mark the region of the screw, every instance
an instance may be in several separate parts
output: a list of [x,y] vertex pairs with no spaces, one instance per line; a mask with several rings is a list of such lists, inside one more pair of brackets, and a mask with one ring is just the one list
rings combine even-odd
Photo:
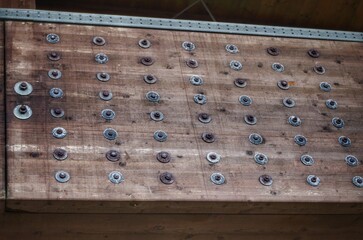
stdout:
[[213,139],[214,136],[211,134],[209,133],[205,135],[206,138],[210,140]]
[[56,115],[60,115],[62,112],[63,111],[59,108],[56,108],[53,110]]
[[58,134],[62,134],[63,132],[61,129],[57,129],[56,133]]
[[291,99],[287,99],[286,102],[286,103],[291,104],[292,104],[292,103]]
[[237,83],[241,85],[245,83],[245,80],[240,78],[239,77],[236,81]]
[[116,157],[117,156],[117,152],[115,151],[111,151],[110,154],[111,157]]
[[311,178],[311,181],[315,183],[317,181],[316,177],[312,177],[314,178]]
[[59,177],[63,179],[66,178],[66,174],[62,172],[59,174]]
[[303,142],[305,140],[301,137],[297,139],[300,141],[298,142]]
[[203,100],[203,96],[201,95],[199,95],[198,98],[198,100]]
[[107,116],[111,116],[112,114],[112,112],[110,111],[106,111],[106,113],[105,113]]
[[27,86],[26,82],[21,82],[19,86],[19,89],[23,91],[27,90],[28,87]]
[[357,179],[357,181],[360,185],[361,184],[363,183],[363,180],[361,179]]
[[155,78],[151,75],[147,75],[147,79],[150,81],[151,81]]
[[119,179],[120,176],[118,174],[114,174],[113,177],[115,179]]
[[218,157],[214,154],[213,154],[211,155],[210,156],[211,159],[216,159]]
[[53,92],[56,96],[57,95],[61,92],[57,89],[54,89]]
[[99,75],[103,78],[106,78],[107,77],[106,73],[101,73],[101,75]]
[[161,113],[157,112],[155,113],[154,114],[155,119],[156,118],[160,118],[160,114]]
[[58,72],[56,71],[52,71],[51,75],[52,73],[52,76],[57,77],[58,76]]
[[[284,87],[288,86],[288,84],[287,81],[283,80],[281,81],[281,84]],[[277,68],[279,68],[278,66]],[[279,66],[279,65],[278,65]]]
[[335,102],[334,101],[330,101],[329,105],[330,104],[332,106],[336,105],[335,104]]
[[266,183],[270,181],[270,178],[267,176],[266,175],[263,179],[264,182]]
[[261,161],[265,159],[264,158],[261,154],[259,157],[259,161],[260,159]]
[[251,115],[247,115],[247,117],[248,121],[252,122],[254,119],[255,118]]
[[337,119],[336,122],[337,124],[341,124],[341,120],[339,119]]
[[297,118],[295,117],[293,117],[292,120],[293,122],[297,122]]
[[50,55],[51,57],[55,58],[59,55],[55,52],[51,52]]
[[207,113],[203,113],[200,115],[203,120],[205,120],[209,118],[209,115]]
[[110,94],[111,93],[107,90],[104,90],[103,89],[102,94],[104,97],[108,97]]
[[23,114],[27,113],[27,107],[25,105],[21,105],[19,108],[19,113]]

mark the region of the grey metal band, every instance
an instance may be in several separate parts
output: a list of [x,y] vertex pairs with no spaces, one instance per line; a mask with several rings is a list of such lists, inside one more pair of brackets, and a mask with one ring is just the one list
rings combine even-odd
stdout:
[[58,23],[79,24],[92,25],[113,26],[141,28],[162,29],[186,31],[204,32],[221,33],[264,36],[298,38],[318,39],[363,42],[363,32],[355,32],[315,29],[299,28],[271,26],[244,24],[217,22],[165,19],[157,18],[137,17],[113,15],[80,13],[36,10],[0,8],[0,20],[19,20],[24,21],[47,22]]

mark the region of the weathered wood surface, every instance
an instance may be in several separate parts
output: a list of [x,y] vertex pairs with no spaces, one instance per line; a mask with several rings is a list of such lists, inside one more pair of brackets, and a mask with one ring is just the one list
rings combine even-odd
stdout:
[[162,239],[177,239],[202,239],[215,240],[246,239],[274,239],[278,240],[285,239],[298,239],[302,240],[319,239],[344,239],[357,240],[362,238],[362,215],[243,215],[224,215],[202,214],[191,214],[187,215],[179,214],[82,214],[39,214],[7,213],[0,216],[0,237],[5,240],[20,239],[38,240],[59,239],[91,240],[108,239]]
[[[198,33],[121,28],[12,22],[6,22],[7,109],[8,175],[8,208],[33,212],[165,212],[292,213],[308,211],[315,213],[363,213],[363,191],[351,183],[352,176],[363,175],[363,166],[349,167],[343,159],[349,153],[363,160],[363,97],[362,93],[363,71],[362,65],[363,44],[355,43]],[[28,104],[33,109],[33,117],[24,121],[15,118],[11,110],[20,103]],[[17,96],[12,87],[19,81],[29,81],[35,89],[29,97]],[[123,183],[114,186],[108,179],[108,172],[119,170],[126,177]],[[70,172],[71,180],[63,184],[55,182],[54,173],[60,169]],[[121,150],[123,160],[113,163],[107,160],[104,154],[111,149]],[[55,161],[52,156],[53,150],[59,147],[67,149],[69,155],[66,161]],[[212,172],[221,172],[226,177],[227,183],[218,187],[209,180]],[[211,166],[204,158],[210,150],[222,155],[221,163]],[[172,172],[176,181],[170,185],[163,185],[157,177],[164,171]],[[107,141],[101,133],[108,127],[116,129],[120,135],[116,141]],[[255,152],[266,153],[270,160],[266,166],[257,165],[252,158]],[[104,121],[99,114],[103,108],[112,108],[116,113],[116,118],[110,122]],[[52,128],[62,126],[69,132],[65,139],[54,139],[51,134]],[[165,165],[157,161],[155,154],[160,151],[169,151],[173,160]],[[144,95],[151,90],[159,92],[162,101],[158,104],[149,103]],[[252,145],[247,137],[255,131],[266,139],[263,145]],[[308,174],[315,174],[321,178],[321,186],[314,188],[305,183]],[[168,141],[161,143],[153,140],[153,132],[160,129],[168,132]],[[61,87],[66,95],[61,99],[51,99],[48,93],[51,87]],[[161,122],[152,122],[147,113],[159,109],[167,118]],[[316,162],[312,167],[304,166],[299,159],[304,152],[312,155]],[[66,113],[63,119],[55,119],[49,114],[51,107],[62,107]],[[201,91],[207,95],[208,101],[204,106],[193,103],[193,96]],[[303,122],[301,127],[292,127],[286,122],[289,115],[298,115]],[[292,139],[297,133],[308,137],[308,144],[303,147],[297,146]],[[273,176],[274,182],[270,187],[261,185],[258,179],[263,173]],[[198,87],[189,84],[189,77],[194,74],[204,77],[204,85]],[[60,69],[63,75],[60,80],[50,80],[46,73],[52,68]],[[94,61],[94,55],[101,52],[109,55],[109,63],[101,65]],[[210,124],[202,124],[196,119],[200,112],[210,113],[213,119]],[[336,116],[343,118],[347,126],[338,130],[331,125],[331,119]],[[182,50],[181,43],[186,40],[194,42],[198,48],[191,53]],[[47,33],[58,33],[62,40],[57,44],[50,44],[45,41]],[[112,90],[114,97],[108,102],[99,100],[98,91]],[[348,136],[352,141],[352,147],[342,148],[336,139],[342,135]],[[244,63],[242,72],[231,70],[228,65],[233,58]],[[94,75],[104,70],[112,75],[109,82],[99,82]],[[251,96],[254,102],[248,107],[242,106],[237,99],[243,94]],[[259,121],[251,127],[243,122],[244,114],[254,114]],[[209,144],[202,141],[201,134],[207,131],[214,133],[217,140]],[[293,97],[298,105],[294,108],[285,108],[281,102],[284,97]],[[151,86],[142,80],[143,74],[154,74],[160,80]],[[247,88],[236,88],[233,83],[236,77],[248,78]],[[59,62],[50,62],[46,54],[55,50],[63,55]],[[147,67],[139,63],[139,57],[152,56],[156,63]],[[326,109],[325,100],[330,98],[336,99],[339,105],[337,110]],[[275,83],[282,79],[290,81],[291,88],[286,91],[280,90]],[[236,44],[241,51],[237,54],[228,54],[224,48],[226,44]],[[136,44],[143,37],[153,42],[150,49],[142,49]],[[330,93],[320,91],[319,83],[323,81],[331,82],[333,89]],[[103,36],[107,42],[103,47],[92,45],[93,36]],[[275,61],[285,65],[285,73],[274,72],[270,67]],[[275,57],[266,54],[266,47],[278,47],[282,52]],[[311,47],[321,51],[321,58],[314,59],[306,54]],[[185,59],[194,58],[200,63],[196,70],[186,66]],[[322,64],[326,69],[325,75],[318,75],[312,69],[315,64]],[[338,204],[339,208],[317,207],[325,203]],[[188,211],[194,204],[199,207]]]
[[35,9],[36,5],[36,0],[1,0],[0,3],[0,7],[3,8],[13,8],[30,9]]
[[4,22],[0,21],[0,213],[3,212],[5,201],[4,203],[5,197],[5,142],[5,98],[4,100],[5,94],[5,79],[4,72],[5,68],[4,63]]

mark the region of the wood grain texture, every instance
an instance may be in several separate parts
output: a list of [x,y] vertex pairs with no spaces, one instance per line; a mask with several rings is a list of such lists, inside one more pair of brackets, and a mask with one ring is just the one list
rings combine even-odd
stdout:
[[0,3],[0,7],[3,8],[13,8],[30,9],[35,9],[36,4],[36,0],[1,0]]
[[[67,201],[90,201],[77,210],[87,212],[130,212],[131,208],[117,208],[135,202],[146,202],[134,212],[184,212],[196,201],[201,207],[190,212],[224,212],[226,202],[233,206],[227,213],[253,212],[254,204],[268,203],[264,209],[255,211],[272,213],[273,203],[280,204],[278,211],[289,213],[303,212],[307,207],[292,209],[295,203],[308,203],[311,211],[317,207],[312,203],[333,203],[345,205],[339,213],[363,213],[363,191],[351,183],[352,176],[363,175],[363,166],[349,167],[343,159],[349,153],[363,160],[362,116],[363,112],[362,77],[363,44],[354,43],[230,35],[121,28],[14,22],[6,22],[7,99],[7,127],[9,183],[7,208],[33,212],[71,212],[76,210],[59,206]],[[12,108],[24,102],[33,108],[33,117],[23,122],[13,117]],[[17,96],[12,87],[19,81],[29,81],[35,89],[29,97]],[[107,174],[116,169],[125,176],[125,182],[115,185],[108,181]],[[70,172],[71,180],[64,184],[55,182],[54,173],[60,169]],[[70,156],[64,161],[53,160],[52,153],[56,147],[66,148]],[[121,150],[122,161],[113,163],[105,159],[105,153],[111,149]],[[221,172],[227,179],[226,185],[216,186],[209,180],[212,172]],[[166,170],[174,174],[175,182],[170,185],[161,184],[157,176]],[[223,157],[219,164],[210,166],[204,157],[211,151],[218,152]],[[116,118],[109,123],[100,118],[100,110],[111,107],[116,113]],[[267,154],[270,160],[266,166],[257,165],[252,158],[255,151]],[[173,160],[165,165],[157,161],[154,155],[161,150],[170,152]],[[101,134],[106,127],[117,129],[119,136],[116,141],[108,141]],[[53,138],[50,131],[57,126],[63,126],[69,133],[63,140]],[[151,90],[159,92],[162,100],[157,105],[146,101],[145,94]],[[51,99],[48,93],[51,86],[64,89],[65,96],[61,99]],[[263,145],[252,145],[247,137],[255,131],[266,139]],[[317,174],[321,180],[321,186],[314,188],[305,183],[308,174]],[[153,140],[153,132],[160,129],[168,132],[168,141],[161,143]],[[298,158],[305,153],[312,155],[317,163],[310,167],[304,166]],[[54,119],[49,113],[50,109],[57,106],[63,108],[67,114],[61,119]],[[271,187],[262,186],[257,179],[263,174],[270,174],[275,181]],[[147,114],[154,110],[162,111],[166,118],[161,122],[152,122]],[[110,89],[115,97],[108,102],[98,99],[98,91]],[[304,123],[299,127],[292,127],[286,122],[289,115],[298,115]],[[50,80],[46,74],[50,68],[60,69],[63,75],[60,80]],[[331,119],[336,116],[343,118],[347,126],[337,131],[331,124]],[[197,74],[204,78],[205,84],[199,87],[189,84],[189,76]],[[102,51],[109,56],[109,63],[101,65],[94,61],[94,55]],[[297,146],[292,139],[297,133],[308,137],[308,144],[303,147]],[[204,106],[193,103],[193,96],[198,93],[207,94],[208,102]],[[196,119],[200,112],[210,113],[213,119],[210,124],[202,124]],[[59,34],[62,40],[57,44],[46,43],[45,36],[51,32]],[[337,139],[341,135],[347,135],[352,141],[352,147],[344,148],[339,145]],[[284,97],[293,97],[297,103],[296,108],[286,109],[281,102]],[[183,50],[180,45],[186,40],[194,42],[198,48],[190,53]],[[157,75],[159,81],[152,85],[146,84],[141,77],[148,73]],[[201,134],[208,131],[215,134],[216,142],[208,144],[202,141]],[[244,114],[254,114],[259,121],[251,127],[243,122]],[[46,54],[54,50],[59,51],[63,58],[57,62],[48,61]],[[241,106],[237,98],[244,94],[254,99],[250,107]],[[232,71],[228,65],[233,58],[243,63],[243,71]],[[97,80],[95,74],[101,71],[111,73],[111,80],[105,83]],[[232,82],[238,77],[248,78],[247,88],[236,88]],[[155,58],[155,64],[147,67],[138,62],[143,55]],[[241,52],[234,55],[227,53],[224,48],[226,44],[236,44]],[[337,110],[326,109],[325,100],[330,98],[336,99],[339,105]],[[142,38],[152,41],[152,48],[142,50],[136,43]],[[283,91],[276,86],[277,81],[282,79],[290,81],[291,89]],[[91,43],[93,36],[103,36],[107,42],[102,48]],[[319,83],[323,81],[331,83],[334,89],[328,93],[320,91]],[[266,48],[271,46],[279,47],[281,54],[275,57],[267,55]],[[286,67],[283,73],[274,72],[271,68],[273,62],[280,62]],[[306,53],[312,47],[322,52],[319,59],[310,58]],[[317,63],[326,67],[326,75],[317,75],[312,69]],[[200,64],[195,70],[186,66],[185,61],[194,57]],[[103,201],[116,204],[106,209],[102,207]],[[337,210],[322,207],[324,213],[332,213]]]
[[38,240],[61,239],[93,240],[122,238],[127,239],[177,239],[204,239],[220,240],[241,239],[299,239],[303,240],[314,239],[347,239],[356,240],[361,239],[363,217],[355,215],[230,215],[196,214],[190,215],[174,214],[50,214],[7,213],[0,215],[0,236],[2,240],[23,239]]
[[0,212],[3,212],[5,203],[4,201],[5,199],[5,144],[5,89],[5,80],[4,71],[5,73],[4,64],[4,22],[0,20]]

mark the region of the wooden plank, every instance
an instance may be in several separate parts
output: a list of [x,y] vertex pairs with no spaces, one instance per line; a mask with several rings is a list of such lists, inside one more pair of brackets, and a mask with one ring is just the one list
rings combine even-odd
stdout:
[[2,0],[0,3],[0,7],[3,8],[13,8],[30,9],[35,9],[36,5],[36,0]]
[[235,215],[196,214],[192,215],[178,214],[101,214],[39,214],[8,213],[0,215],[0,238],[5,239],[76,239],[83,240],[124,238],[129,239],[228,239],[343,239],[360,239],[363,233],[361,226],[363,222],[362,215]]
[[[130,212],[132,208],[118,209],[119,206],[141,202],[141,207],[133,212],[189,212],[268,213],[279,211],[287,213],[305,212],[310,206],[310,213],[318,207],[312,203],[324,203],[343,204],[338,213],[362,213],[363,191],[351,183],[352,176],[363,175],[362,165],[350,167],[343,161],[346,154],[352,154],[363,160],[362,116],[363,108],[361,56],[363,52],[363,44],[355,43],[198,33],[137,29],[14,22],[6,22],[7,75],[8,163],[9,169],[8,208],[27,211]],[[21,121],[13,116],[12,109],[22,102],[32,107],[33,115],[29,120]],[[17,96],[12,87],[19,81],[29,81],[35,89],[30,96]],[[66,161],[55,161],[52,156],[53,150],[59,147],[66,148],[70,155]],[[119,170],[125,177],[125,182],[115,185],[108,181],[108,172]],[[113,163],[106,160],[105,153],[111,149],[121,150],[122,161]],[[64,184],[55,182],[54,173],[59,170],[67,170],[72,179]],[[163,185],[157,177],[164,171],[172,172],[176,181],[170,185]],[[101,134],[108,127],[114,127],[120,134],[116,141],[108,141]],[[118,116],[110,122],[103,121],[99,112],[105,108],[112,108]],[[212,172],[221,172],[227,180],[226,184],[218,186],[209,181]],[[152,90],[158,91],[162,98],[158,105],[146,101],[145,93]],[[52,128],[63,126],[69,133],[65,139],[54,139],[51,134]],[[210,165],[206,160],[206,154],[212,150],[222,155],[220,164]],[[248,140],[248,135],[254,132],[260,133],[266,139],[263,145],[253,145]],[[155,154],[160,151],[169,151],[173,160],[165,165],[157,161]],[[270,162],[263,166],[255,163],[252,156],[257,152],[268,154]],[[152,122],[147,114],[154,110],[161,110],[167,118],[161,122]],[[161,143],[153,140],[153,132],[160,129],[168,132],[168,141]],[[51,99],[48,94],[51,87],[61,87],[66,95],[61,99]],[[321,185],[315,188],[306,184],[306,176],[316,173],[321,179]],[[66,201],[89,201],[80,210],[61,207]],[[300,155],[310,153],[317,162],[308,168],[299,161]],[[114,97],[109,103],[98,99],[98,92],[105,89],[112,90]],[[52,107],[62,107],[67,114],[61,119],[52,118],[49,112]],[[193,103],[193,95],[202,92],[208,96],[208,104],[200,105]],[[289,115],[298,115],[304,123],[299,127],[292,127],[286,122]],[[46,74],[50,68],[58,68],[63,74],[60,80],[50,80]],[[189,77],[194,74],[202,75],[205,82],[201,87],[189,84]],[[303,147],[297,146],[292,139],[297,133],[308,137],[308,144]],[[274,182],[270,187],[262,186],[257,179],[264,174],[272,175]],[[335,129],[331,124],[331,119],[336,116],[342,117],[347,125],[342,129]],[[59,34],[62,40],[57,44],[46,43],[45,36],[51,32]],[[352,147],[342,148],[336,139],[341,135],[350,136]],[[237,98],[243,94],[251,96],[254,103],[248,107],[240,105]],[[210,124],[201,124],[196,117],[202,112],[210,113],[213,119]],[[106,53],[110,58],[107,64],[96,64],[94,55],[101,52]],[[194,42],[198,48],[190,53],[182,50],[181,43],[187,40]],[[57,62],[47,60],[47,52],[55,50],[61,52],[63,58]],[[293,97],[298,105],[294,108],[284,108],[281,102],[284,97]],[[155,74],[160,80],[152,86],[142,80],[143,74]],[[201,134],[208,131],[215,134],[216,142],[208,144],[202,141]],[[336,99],[340,105],[336,111],[327,109],[324,101],[330,98]],[[258,124],[251,126],[243,123],[245,113],[257,116]],[[231,70],[227,64],[234,59],[241,61],[244,66],[242,71]],[[105,83],[98,81],[95,76],[100,71],[111,73],[111,80]],[[248,78],[248,86],[242,89],[234,86],[233,81],[238,77]],[[103,36],[107,41],[104,47],[94,46],[91,42],[95,35]],[[275,83],[282,79],[290,81],[291,89],[287,91],[280,90]],[[136,43],[142,38],[150,39],[153,47],[142,50]],[[139,57],[152,56],[156,63],[147,67],[139,63]],[[227,53],[224,48],[227,43],[239,46],[240,52],[234,55]],[[282,62],[286,70],[281,74],[270,69],[273,62]],[[334,89],[328,93],[320,91],[319,83],[323,81],[331,83]],[[266,54],[266,47],[277,46],[282,52],[275,57]],[[321,57],[315,60],[306,54],[311,47],[321,51]],[[198,59],[199,67],[195,69],[186,67],[185,61],[190,58]],[[318,75],[312,69],[317,63],[326,67],[326,74]],[[314,213],[332,213],[337,210],[321,207]],[[282,207],[272,211],[274,205],[262,203],[275,203]],[[195,209],[190,206],[195,203],[202,207]],[[103,208],[103,202],[109,202],[108,208]],[[295,210],[291,206],[301,206]]]
[[4,60],[4,22],[0,20],[0,213],[3,212],[5,203],[5,167],[5,82],[4,69],[5,71]]

